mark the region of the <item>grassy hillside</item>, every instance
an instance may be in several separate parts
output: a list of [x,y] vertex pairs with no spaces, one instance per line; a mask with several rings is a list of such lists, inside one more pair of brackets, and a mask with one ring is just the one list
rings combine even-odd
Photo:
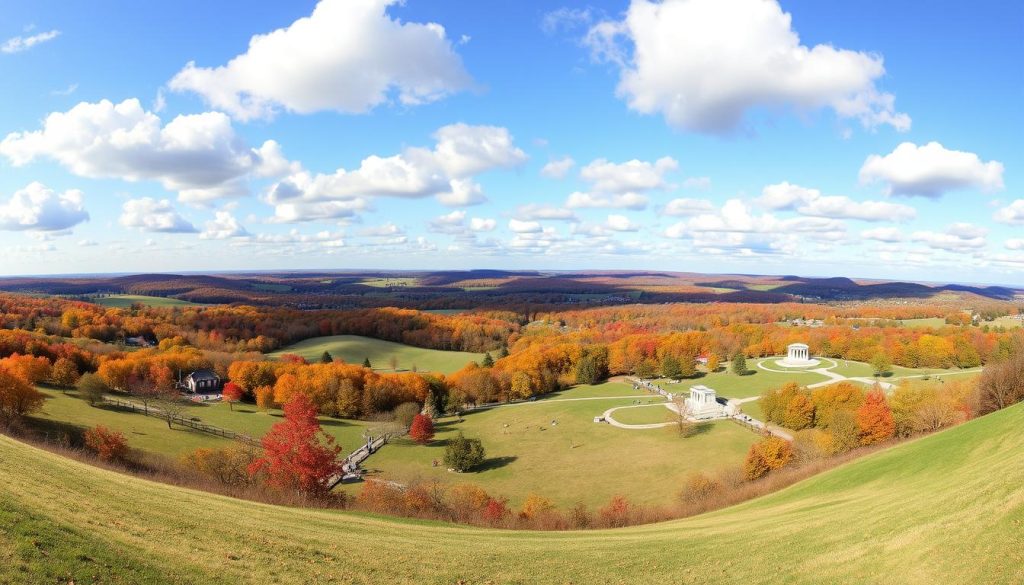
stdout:
[[383,340],[353,335],[342,335],[308,339],[287,347],[270,355],[275,358],[286,353],[297,354],[311,361],[319,360],[325,350],[348,363],[361,364],[365,358],[369,358],[374,369],[390,369],[389,361],[393,355],[396,359],[399,370],[410,370],[414,366],[421,372],[432,371],[446,373],[455,372],[471,361],[479,361],[483,359],[483,354],[425,349]]
[[171,307],[198,306],[198,304],[178,299],[140,295],[112,295],[95,299],[92,301],[96,304],[107,307],[118,308],[127,308],[136,303],[153,307]]
[[[564,510],[581,501],[594,509],[605,504],[615,495],[624,495],[634,502],[660,505],[671,504],[689,473],[696,471],[712,472],[740,464],[757,435],[727,420],[702,425],[696,435],[682,439],[675,428],[629,430],[592,422],[608,408],[632,405],[637,398],[620,398],[631,394],[644,401],[662,402],[663,398],[637,394],[626,384],[608,383],[573,389],[564,397],[523,403],[467,413],[460,424],[450,417],[437,422],[435,442],[423,447],[407,439],[397,439],[367,461],[367,468],[380,471],[380,476],[404,482],[416,479],[435,479],[447,483],[472,482],[494,494],[508,497],[512,506],[519,506],[531,492],[548,497]],[[432,467],[433,460],[442,460],[446,441],[460,432],[482,440],[488,455],[481,471],[464,474],[449,474],[444,467]],[[652,408],[628,408],[614,414],[655,410],[660,416],[655,422],[664,422],[669,411],[661,406]]]
[[609,531],[562,533],[511,532],[254,504],[158,484],[98,469],[0,438],[0,582],[211,583],[726,583],[1007,583],[1024,581],[1024,457],[1024,404],[953,429],[881,452],[768,496],[710,514],[667,523]]

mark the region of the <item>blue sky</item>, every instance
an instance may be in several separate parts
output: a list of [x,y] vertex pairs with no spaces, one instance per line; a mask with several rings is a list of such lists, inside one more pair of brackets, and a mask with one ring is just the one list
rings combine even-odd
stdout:
[[1024,8],[1017,2],[931,3],[926,10],[910,3],[747,0],[683,0],[568,3],[342,0],[249,3],[219,2],[132,3],[107,1],[79,3],[43,1],[3,3],[0,30],[0,270],[0,274],[325,268],[446,268],[635,269],[824,275],[1024,284],[1024,191],[1022,185],[1024,110]]

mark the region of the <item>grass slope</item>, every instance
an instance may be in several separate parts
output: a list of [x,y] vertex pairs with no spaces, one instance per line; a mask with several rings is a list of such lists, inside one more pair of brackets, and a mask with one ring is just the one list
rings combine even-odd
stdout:
[[325,350],[348,363],[361,364],[365,358],[369,358],[374,369],[390,369],[389,360],[393,356],[397,359],[398,370],[409,370],[414,366],[421,372],[434,372],[451,373],[457,371],[471,361],[479,361],[483,359],[483,354],[466,352],[444,351],[420,348],[383,340],[353,335],[343,335],[307,339],[272,353],[270,357],[279,357],[286,353],[297,354],[311,361],[319,360]]
[[94,303],[102,306],[114,308],[127,308],[136,303],[152,307],[173,307],[202,306],[199,304],[178,299],[140,295],[111,295],[99,298],[93,300]]
[[[424,447],[399,438],[370,458],[365,465],[381,477],[406,482],[417,479],[434,479],[448,483],[471,482],[494,494],[508,497],[512,506],[519,506],[531,492],[548,497],[564,510],[581,501],[594,509],[603,505],[616,495],[624,495],[632,501],[650,504],[669,504],[676,496],[688,474],[694,471],[712,471],[741,463],[750,446],[759,436],[727,420],[701,426],[696,435],[683,439],[674,428],[630,430],[592,422],[594,417],[613,407],[633,405],[635,399],[606,397],[635,394],[643,403],[663,401],[661,397],[638,394],[625,384],[610,383],[574,389],[565,398],[522,403],[466,413],[460,424],[450,417],[437,422],[435,441]],[[450,473],[431,462],[443,459],[444,444],[458,432],[483,440],[488,458],[480,470],[463,474]],[[652,411],[660,416],[655,422],[664,422],[669,411],[661,406],[616,411],[615,415],[640,410]]]
[[164,485],[101,470],[0,437],[0,576],[0,582],[211,583],[727,583],[1007,583],[1024,581],[1024,554],[1020,536],[1024,518],[1024,404],[868,457],[757,500],[689,519],[609,531],[557,533],[512,532],[255,504]]

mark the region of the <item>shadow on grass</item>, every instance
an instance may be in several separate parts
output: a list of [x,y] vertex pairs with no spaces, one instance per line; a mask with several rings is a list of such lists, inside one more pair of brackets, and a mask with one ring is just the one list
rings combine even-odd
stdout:
[[713,429],[713,424],[709,422],[699,422],[688,427],[681,435],[684,438],[689,438],[709,433]]
[[515,456],[503,456],[501,457],[488,458],[478,466],[474,467],[472,471],[479,472],[487,471],[500,468],[509,465],[519,458]]

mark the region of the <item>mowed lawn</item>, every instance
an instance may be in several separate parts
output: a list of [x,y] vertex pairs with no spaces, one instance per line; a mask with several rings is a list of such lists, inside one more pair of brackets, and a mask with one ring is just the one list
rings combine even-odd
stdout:
[[106,297],[96,298],[92,302],[102,306],[114,308],[127,308],[136,303],[146,306],[155,307],[183,307],[190,306],[192,307],[204,305],[178,299],[140,295],[111,295]]
[[[572,400],[557,399],[513,404],[464,414],[461,424],[451,417],[438,421],[435,442],[423,447],[403,438],[395,441],[367,460],[366,467],[379,477],[404,482],[435,479],[448,483],[471,482],[479,485],[493,494],[508,497],[511,504],[518,505],[531,493],[543,495],[565,509],[580,501],[593,507],[605,504],[612,496],[623,495],[638,503],[668,504],[676,497],[686,477],[693,471],[713,472],[729,465],[740,465],[749,447],[759,436],[727,420],[703,426],[691,437],[681,438],[674,428],[626,430],[592,420],[614,406],[629,406],[636,401],[656,400],[618,382],[595,386],[594,394],[637,395],[626,399],[585,395],[586,389],[575,392]],[[458,432],[482,440],[488,459],[479,471],[461,474],[448,472],[443,466],[433,467],[433,460],[443,461],[444,443]]]
[[623,424],[633,424],[637,425],[662,423],[675,421],[678,417],[675,412],[666,407],[664,401],[660,404],[648,405],[646,404],[619,409],[610,414],[614,420]]
[[320,359],[324,351],[328,351],[334,358],[339,358],[348,363],[361,364],[365,359],[369,359],[373,368],[379,370],[391,370],[390,358],[396,358],[398,369],[408,371],[414,368],[421,372],[453,373],[472,361],[479,362],[484,358],[484,354],[426,349],[373,338],[351,335],[341,335],[307,339],[270,354],[270,357],[279,357],[284,354],[297,354],[312,362]]
[[0,437],[0,575],[2,583],[222,584],[305,583],[476,584],[586,583],[590,584],[787,583],[797,584],[838,583],[908,584],[1024,582],[1024,552],[1020,532],[1024,519],[1024,405],[1018,405],[951,429],[887,449],[755,500],[693,518],[613,530],[562,532],[505,531],[343,512],[264,505],[161,484],[100,469]]
[[829,380],[826,376],[817,373],[797,371],[783,373],[768,371],[757,367],[758,360],[750,359],[747,361],[749,374],[741,376],[733,373],[726,367],[712,373],[703,373],[696,377],[682,380],[679,384],[674,384],[664,378],[654,381],[668,392],[688,394],[690,386],[701,385],[714,389],[719,397],[730,398],[743,398],[762,395],[767,390],[777,388],[793,380],[803,385],[807,385]]

